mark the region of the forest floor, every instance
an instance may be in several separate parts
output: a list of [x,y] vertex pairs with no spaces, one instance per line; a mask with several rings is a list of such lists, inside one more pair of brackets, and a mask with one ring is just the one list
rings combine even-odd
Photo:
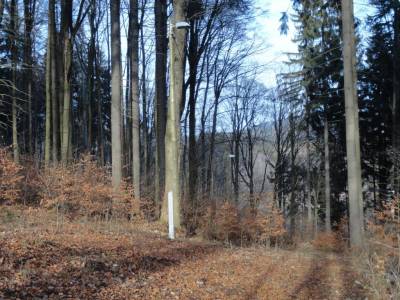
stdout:
[[50,219],[45,213],[38,211],[27,214],[3,209],[0,213],[0,299],[218,299],[367,299],[367,293],[347,254],[315,250],[310,244],[304,244],[293,250],[271,249],[263,247],[230,247],[198,240],[178,239],[174,241],[167,240],[162,233],[150,227],[143,229],[132,224],[80,222],[66,222],[57,228],[55,219]]

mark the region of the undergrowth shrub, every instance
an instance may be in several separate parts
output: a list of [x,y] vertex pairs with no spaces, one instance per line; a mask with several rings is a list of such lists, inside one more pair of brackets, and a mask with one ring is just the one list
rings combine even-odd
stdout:
[[345,243],[342,238],[340,233],[338,232],[319,232],[313,241],[311,242],[315,249],[323,251],[336,252],[340,252],[341,250],[342,252],[345,247]]
[[229,241],[233,241],[238,239],[240,235],[240,226],[238,212],[235,206],[229,202],[225,202],[216,212],[215,221],[215,238],[218,240]]
[[285,223],[283,215],[274,205],[270,204],[267,208],[266,212],[256,211],[247,210],[241,220],[242,242],[255,243],[271,244],[275,244],[279,242],[278,240],[286,234],[285,226],[284,225]]
[[[186,231],[186,236],[194,236],[200,228],[200,232],[203,228],[203,225],[206,224],[205,220],[209,218],[213,213],[211,208],[212,204],[210,203],[211,199],[206,198],[205,195],[199,194],[197,200],[193,202],[186,198],[183,199],[181,207],[182,213],[182,224]],[[216,198],[211,200],[216,201]]]
[[384,205],[382,209],[375,212],[372,218],[367,221],[367,232],[368,236],[367,245],[367,250],[363,258],[362,262],[364,274],[367,277],[371,291],[379,298],[384,299],[400,299],[400,200],[397,198]]
[[20,200],[21,196],[24,178],[23,172],[23,168],[19,165],[14,162],[11,157],[7,148],[0,148],[0,203],[7,204],[14,204]]
[[124,217],[133,217],[137,218],[141,217],[140,210],[140,204],[132,198],[132,187],[123,181],[119,193],[114,193],[111,182],[111,179],[105,168],[97,166],[97,162],[87,155],[79,161],[66,167],[62,166],[51,167],[43,171],[40,177],[41,185],[40,193],[41,203],[42,207],[60,209],[67,214],[71,218],[79,216],[100,216],[106,218],[111,216]]
[[262,212],[255,210],[245,210],[241,215],[236,206],[228,202],[224,202],[221,206],[217,207],[214,213],[209,207],[203,220],[202,225],[203,235],[208,239],[235,243],[233,244],[248,245],[255,243],[270,244],[276,244],[281,237],[286,233],[284,226],[284,218],[280,211],[272,205],[268,206],[267,212]]
[[22,182],[21,195],[20,203],[24,205],[34,206],[38,206],[40,203],[40,195],[39,193],[42,187],[40,179],[41,171],[29,157],[24,157],[22,173],[23,173],[23,178]]

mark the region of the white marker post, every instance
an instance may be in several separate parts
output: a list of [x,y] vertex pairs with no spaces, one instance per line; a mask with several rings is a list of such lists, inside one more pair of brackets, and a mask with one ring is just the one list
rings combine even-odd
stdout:
[[168,212],[169,230],[169,239],[174,240],[174,223],[173,208],[173,192],[171,191],[169,192],[168,193]]

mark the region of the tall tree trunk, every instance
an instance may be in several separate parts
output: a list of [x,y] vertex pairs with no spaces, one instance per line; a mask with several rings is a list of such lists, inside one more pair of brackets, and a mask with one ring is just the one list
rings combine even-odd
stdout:
[[[45,77],[45,94],[46,99],[45,106],[45,154],[44,152],[45,159],[45,168],[49,167],[50,163],[51,149],[51,128],[52,116],[51,99],[51,84],[52,86],[51,79],[51,36],[49,33],[47,41],[46,66]],[[51,32],[51,22],[50,13],[52,9],[51,2],[50,0],[48,4],[49,6],[49,11],[48,32]]]
[[64,37],[66,33],[67,35],[68,29],[68,23],[66,11],[66,0],[61,0],[61,21],[59,34],[57,36],[57,51],[56,55],[59,62],[61,62],[57,64],[57,89],[58,93],[59,115],[59,127],[60,153],[61,155],[61,147],[63,144],[63,125],[64,103]]
[[[36,5],[36,0],[24,0],[24,17],[25,21],[24,44],[24,55],[25,77],[25,90],[27,102],[28,124],[27,128],[28,132],[28,145],[27,149],[29,154],[33,155],[33,130],[32,121],[33,123],[32,114],[32,84],[33,86],[32,71],[32,31]],[[0,3],[0,11],[2,9]]]
[[55,164],[58,160],[58,156],[60,144],[59,135],[59,113],[57,85],[56,52],[56,35],[55,12],[55,0],[49,0],[49,29],[50,51],[50,61],[51,94],[52,120],[52,159]]
[[[219,94],[215,92],[214,97],[214,109],[212,119],[212,127],[210,139],[210,147],[209,152],[207,169],[206,184],[206,194],[207,198],[210,198],[211,194],[211,185],[212,169],[214,156],[215,146],[215,139],[217,128],[218,104],[219,106]],[[216,204],[213,200],[212,205],[213,212],[216,208]],[[227,173],[230,174],[231,170],[229,169]],[[229,156],[229,163],[231,162],[231,158]],[[229,184],[230,186],[230,181]]]
[[122,112],[122,128],[123,136],[122,134],[123,143],[122,148],[123,172],[123,176],[128,176],[133,178],[132,167],[131,163],[132,153],[132,107],[131,72],[131,39],[132,31],[131,26],[129,23],[128,34],[129,37],[127,43],[128,44],[126,56],[126,66],[125,75],[127,79],[125,87],[125,102],[122,103],[125,104],[125,108],[121,108]]
[[88,54],[88,88],[87,93],[88,101],[87,105],[88,115],[88,120],[87,124],[88,130],[88,139],[87,150],[90,154],[92,150],[93,136],[93,110],[94,98],[95,72],[94,68],[96,56],[96,46],[95,41],[97,28],[95,26],[96,8],[97,0],[91,0],[91,11],[89,15],[90,35]]
[[[207,184],[207,173],[206,146],[206,110],[207,100],[210,82],[210,74],[208,73],[209,69],[209,60],[206,56],[203,63],[207,69],[206,72],[207,76],[206,77],[206,82],[203,97],[203,102],[201,115],[200,119],[201,129],[199,138],[200,142],[200,162],[202,163],[201,174],[201,178],[202,192],[205,199],[209,200],[209,192]],[[211,140],[210,143],[211,146]]]
[[112,67],[111,74],[111,126],[112,152],[112,179],[114,190],[118,192],[122,178],[122,158],[121,119],[121,45],[120,22],[120,0],[115,0],[110,2],[111,18],[111,63]]
[[12,109],[12,137],[13,151],[14,161],[19,164],[19,153],[20,155],[18,140],[18,127],[17,110],[17,97],[16,93],[17,89],[17,74],[16,70],[18,57],[16,39],[17,41],[18,28],[17,24],[18,20],[18,15],[17,0],[11,0],[10,7],[10,41],[11,51],[12,73]]
[[195,21],[191,19],[190,25],[189,58],[189,104],[189,140],[188,163],[189,167],[188,188],[187,200],[189,201],[192,212],[196,211],[197,197],[197,186],[198,168],[197,153],[196,149],[197,145],[196,140],[196,87],[197,79],[198,59],[197,55],[198,41],[198,33],[195,27]]
[[330,162],[329,139],[329,127],[327,113],[327,106],[325,106],[324,130],[324,161],[325,183],[325,204],[326,208],[325,213],[325,222],[326,230],[327,232],[331,232],[331,200],[330,177]]
[[312,202],[312,198],[311,191],[312,191],[311,184],[311,153],[310,149],[311,143],[311,138],[310,133],[311,129],[310,120],[310,100],[307,96],[306,113],[306,124],[307,128],[306,137],[307,141],[306,146],[306,157],[307,161],[306,172],[306,195],[307,217],[307,228],[310,232],[308,233],[312,234],[313,222]]
[[145,186],[147,187],[149,179],[148,174],[150,166],[149,160],[150,162],[149,151],[150,147],[149,145],[148,122],[148,113],[147,104],[148,100],[147,93],[147,58],[145,46],[145,41],[144,22],[145,12],[147,0],[144,1],[141,9],[140,24],[140,43],[142,66],[141,74],[142,88],[141,86],[142,94],[142,114],[143,118],[142,122],[143,142],[142,141],[143,153],[143,175]]
[[344,69],[345,112],[346,124],[346,140],[347,162],[349,201],[349,209],[350,215],[349,219],[350,227],[350,241],[352,246],[363,246],[363,208],[361,184],[361,166],[360,149],[359,126],[358,108],[357,85],[356,57],[354,24],[354,12],[352,0],[342,0],[343,47]]
[[293,238],[295,234],[296,226],[296,216],[297,210],[296,197],[295,192],[296,194],[296,179],[295,160],[296,156],[295,151],[295,122],[293,113],[290,113],[289,119],[290,133],[290,190],[290,206],[289,210],[290,218],[290,228],[289,230],[291,238]]
[[240,152],[240,142],[241,138],[239,132],[237,131],[234,135],[234,148],[233,169],[233,175],[232,177],[233,181],[234,195],[235,205],[237,206],[239,203],[239,172],[240,156],[239,158]]
[[134,193],[135,198],[140,199],[140,129],[139,86],[139,33],[138,10],[138,0],[130,0],[130,29],[131,27],[130,47],[131,55],[130,59],[131,67],[131,98],[132,120],[132,169]]
[[242,156],[244,160],[247,159],[247,170],[248,179],[249,195],[249,199],[250,207],[252,212],[255,212],[256,206],[256,201],[254,193],[254,155],[253,157],[254,149],[254,142],[253,138],[252,133],[253,128],[249,127],[247,127],[247,137],[248,157],[246,158],[243,154]]
[[64,80],[63,84],[64,88],[63,97],[63,114],[62,135],[61,158],[63,164],[66,164],[68,160],[68,153],[71,151],[70,146],[70,126],[71,104],[71,87],[70,83],[71,79],[72,55],[72,42],[70,36],[66,35],[64,42]]
[[400,193],[400,163],[398,157],[400,150],[400,74],[399,76],[400,68],[400,5],[397,1],[393,1],[394,15],[394,26],[393,30],[394,34],[393,51],[393,76],[392,117],[393,122],[392,135],[392,146],[395,153],[394,157],[393,176],[393,187],[396,193]]
[[155,169],[155,197],[156,207],[158,208],[164,193],[165,179],[165,136],[166,124],[167,102],[167,84],[166,80],[167,66],[167,0],[160,0],[155,2],[154,10],[155,14],[155,38],[156,42],[155,83],[155,122],[156,144]]
[[95,65],[96,79],[95,83],[96,87],[95,91],[96,95],[97,103],[97,145],[98,153],[97,151],[98,159],[102,166],[105,162],[104,149],[103,128],[102,108],[101,93],[100,88],[101,90],[100,73],[100,68],[98,64],[98,59],[96,56],[94,60],[95,61]]
[[69,153],[71,153],[70,144],[71,138],[70,129],[71,101],[71,86],[72,52],[72,46],[73,48],[71,28],[72,24],[72,1],[68,1],[64,0],[65,2],[62,7],[62,12],[64,24],[62,24],[62,35],[64,39],[63,44],[64,49],[63,56],[63,66],[64,70],[63,79],[63,109],[62,134],[61,157],[62,163],[66,164],[68,160]]
[[283,164],[282,138],[283,140],[282,131],[282,103],[279,103],[279,111],[277,111],[276,103],[275,102],[273,107],[274,111],[274,131],[276,142],[276,158],[274,174],[274,199],[280,209],[284,212],[283,201],[281,192],[282,184],[282,173]]
[[[178,29],[172,25],[171,32],[172,37],[169,42],[171,54],[170,95],[168,102],[168,108],[165,143],[166,149],[165,160],[166,164],[165,191],[161,219],[162,222],[167,223],[167,195],[172,190],[174,203],[174,220],[176,228],[180,228],[181,224],[180,212],[180,183],[179,168],[180,114],[180,109],[182,102],[183,94],[185,55],[185,42],[187,33],[185,29]],[[174,24],[185,20],[186,12],[186,0],[173,0],[173,9],[174,13],[171,24]]]
[[71,86],[72,70],[73,48],[75,36],[85,17],[87,12],[84,8],[85,1],[80,1],[77,18],[74,25],[72,21],[73,11],[73,1],[62,0],[61,5],[61,13],[62,17],[61,28],[61,35],[64,39],[63,44],[64,53],[63,54],[63,74],[63,101],[59,101],[63,103],[62,112],[63,112],[62,119],[61,159],[63,164],[65,164],[72,159],[73,151],[72,146],[72,131],[73,127],[71,121],[72,112],[71,107]]

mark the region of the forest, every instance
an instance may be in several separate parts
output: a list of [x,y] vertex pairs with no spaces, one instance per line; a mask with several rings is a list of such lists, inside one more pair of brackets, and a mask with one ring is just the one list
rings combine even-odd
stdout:
[[[396,0],[283,0],[281,6],[270,0],[0,0],[0,299],[400,299],[400,2]],[[283,60],[266,58],[271,51],[278,51]]]

